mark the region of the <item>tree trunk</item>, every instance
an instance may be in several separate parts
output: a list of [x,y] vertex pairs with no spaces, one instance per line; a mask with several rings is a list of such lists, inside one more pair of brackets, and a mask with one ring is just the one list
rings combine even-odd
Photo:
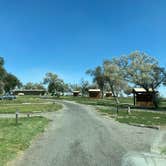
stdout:
[[111,86],[110,85],[112,93],[115,100],[116,105],[117,109],[117,115],[119,112],[119,102],[120,104],[118,97],[115,93],[114,88]]
[[116,95],[114,97],[117,105],[118,104],[120,103],[119,99]]
[[99,98],[103,99],[104,97],[104,87],[102,86],[99,87],[101,91],[101,97]]
[[152,101],[156,109],[157,107],[158,109],[159,104],[159,100],[157,95],[155,91],[154,92],[152,95]]
[[102,88],[102,93],[101,91],[102,95],[101,97],[103,100],[104,96],[104,90]]

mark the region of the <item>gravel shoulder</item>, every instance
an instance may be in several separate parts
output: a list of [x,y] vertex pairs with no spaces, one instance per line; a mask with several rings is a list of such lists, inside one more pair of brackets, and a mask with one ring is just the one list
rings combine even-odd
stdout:
[[155,138],[159,133],[159,131],[151,129],[135,127],[124,124],[119,123],[109,118],[101,116],[98,112],[96,112],[92,106],[87,106],[66,101],[58,101],[65,106],[62,111],[54,112],[44,115],[52,120],[46,132],[41,135],[31,146],[26,152],[9,165],[20,166],[79,166],[120,166],[122,161],[123,156],[128,153],[141,152],[150,152],[151,146]]

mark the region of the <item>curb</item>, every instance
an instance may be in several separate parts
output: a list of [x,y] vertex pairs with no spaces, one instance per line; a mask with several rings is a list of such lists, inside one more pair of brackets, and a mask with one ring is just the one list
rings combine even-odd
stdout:
[[130,125],[139,127],[150,128],[158,130],[160,130],[160,126],[156,126],[148,125],[133,123],[127,123]]

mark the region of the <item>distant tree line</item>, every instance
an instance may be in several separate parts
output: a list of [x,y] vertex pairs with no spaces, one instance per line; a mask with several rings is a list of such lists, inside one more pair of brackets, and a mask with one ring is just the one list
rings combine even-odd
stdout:
[[[111,91],[114,97],[117,105],[120,102],[118,97],[124,94],[131,94],[133,87],[140,87],[145,88],[148,92],[149,90],[156,91],[160,85],[166,85],[166,72],[165,68],[159,65],[158,60],[147,54],[139,51],[136,51],[128,55],[125,55],[103,61],[102,65],[98,66],[93,69],[87,69],[86,74],[90,75],[93,79],[93,83],[91,84],[82,78],[79,84],[68,84],[63,81],[57,74],[50,72],[46,73],[41,83],[35,83],[29,82],[23,85],[16,76],[12,74],[7,72],[4,67],[4,59],[0,56],[0,93],[7,92],[16,88],[27,89],[36,90],[34,89],[43,90],[47,90],[50,94],[59,96],[64,94],[65,92],[80,91],[82,96],[86,96],[88,93],[88,89],[93,88],[99,88],[101,91],[101,97],[103,98],[105,91]],[[154,93],[154,104],[157,100],[157,94]]]
[[27,90],[46,90],[46,89],[43,85],[43,83],[37,83],[29,82],[22,86],[22,89]]
[[0,57],[0,94],[2,94],[10,92],[10,91],[15,89],[24,90],[44,90],[48,92],[49,94],[54,95],[58,95],[56,96],[62,95],[66,92],[71,92],[75,90],[79,90],[80,91],[82,95],[86,95],[88,91],[88,87],[89,85],[88,81],[86,81],[82,79],[80,83],[81,84],[68,84],[63,81],[57,74],[49,72],[45,74],[44,78],[42,79],[44,80],[39,83],[37,83],[29,82],[25,84],[22,84],[20,80],[14,75],[10,73],[8,73],[4,67],[4,62],[5,64],[3,57]]

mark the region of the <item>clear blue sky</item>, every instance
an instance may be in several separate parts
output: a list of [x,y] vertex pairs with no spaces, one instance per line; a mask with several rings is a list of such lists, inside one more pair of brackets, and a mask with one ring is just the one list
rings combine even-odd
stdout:
[[166,51],[166,0],[0,0],[0,56],[4,57],[6,62],[5,66],[9,72],[11,72],[20,78],[23,83],[30,81],[37,82],[41,81],[45,73],[49,71],[57,73],[61,77],[67,82],[78,83],[82,77],[89,79],[85,74],[86,70],[101,64],[104,59],[108,59],[114,56],[118,56],[124,54],[128,54],[133,51],[140,50],[158,58],[161,65],[166,66],[166,58],[164,58]]

